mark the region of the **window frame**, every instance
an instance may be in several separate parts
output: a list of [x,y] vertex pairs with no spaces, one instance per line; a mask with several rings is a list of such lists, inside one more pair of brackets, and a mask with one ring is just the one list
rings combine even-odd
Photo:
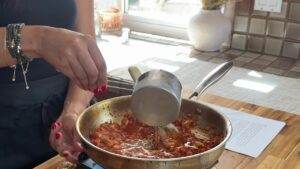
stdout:
[[[128,28],[133,31],[151,34],[168,37],[172,38],[185,40],[189,40],[187,27],[183,26],[176,25],[158,20],[135,16],[128,14],[127,12],[129,8],[128,0],[118,0],[118,4],[120,9],[122,10],[123,16],[123,26]],[[229,2],[223,6],[221,10],[225,17],[229,18],[233,24],[236,3],[233,3]]]
[[151,34],[179,39],[188,40],[187,29],[186,27],[179,25],[177,25],[159,20],[152,19],[138,16],[130,15],[128,12],[129,7],[128,0],[118,0],[121,1],[119,4],[123,14],[123,23],[124,27],[128,27],[129,29],[133,31],[146,33]]

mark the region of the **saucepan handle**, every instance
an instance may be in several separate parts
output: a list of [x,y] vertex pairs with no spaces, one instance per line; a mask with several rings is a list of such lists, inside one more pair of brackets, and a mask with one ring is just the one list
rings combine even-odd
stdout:
[[203,80],[199,83],[195,89],[195,90],[192,95],[190,95],[189,99],[196,97],[200,95],[209,87],[214,84],[218,81],[233,67],[233,63],[232,61],[228,61],[218,66],[214,69],[207,75],[203,78]]
[[130,66],[128,69],[129,72],[134,82],[137,82],[139,77],[142,75],[142,74],[138,67],[134,66]]

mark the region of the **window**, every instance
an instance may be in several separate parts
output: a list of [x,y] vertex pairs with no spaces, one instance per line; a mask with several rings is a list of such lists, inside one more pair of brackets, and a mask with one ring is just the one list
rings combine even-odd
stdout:
[[197,3],[201,0],[128,0],[128,5],[125,11],[125,14],[133,16],[141,17],[146,19],[150,19],[159,21],[163,24],[166,24],[180,27],[184,27],[191,16],[198,12],[199,8],[199,3]]
[[134,30],[141,32],[149,33],[159,35],[172,37],[184,39],[187,39],[186,30],[187,25],[190,17],[198,12],[200,8],[200,0],[125,0],[124,21],[125,26],[129,27]]
[[125,27],[129,27],[130,29],[135,31],[153,34],[170,37],[183,39],[187,39],[186,28],[191,16],[195,14],[199,11],[201,7],[200,0],[118,0],[114,1],[108,0],[96,0],[96,6],[101,9],[106,9],[111,6],[117,6],[124,11],[123,18],[123,23]]

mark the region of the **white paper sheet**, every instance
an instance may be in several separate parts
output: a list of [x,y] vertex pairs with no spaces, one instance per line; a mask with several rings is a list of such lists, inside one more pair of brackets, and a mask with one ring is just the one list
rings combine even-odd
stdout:
[[233,131],[231,136],[225,147],[227,149],[233,151],[253,157],[258,157],[261,153],[285,125],[285,122],[270,119],[257,116],[242,112],[227,108],[209,104],[211,106],[218,110],[224,114],[228,117],[232,124]]

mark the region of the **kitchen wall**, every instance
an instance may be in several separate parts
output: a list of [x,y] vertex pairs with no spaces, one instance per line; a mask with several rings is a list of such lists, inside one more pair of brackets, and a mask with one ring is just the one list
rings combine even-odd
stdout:
[[235,10],[235,14],[233,24],[233,30],[231,44],[231,48],[236,49],[254,52],[282,57],[287,57],[296,59],[300,59],[300,0],[289,0],[283,2],[282,9],[280,13],[276,13],[260,11],[253,10],[254,0],[244,0],[236,4]]

